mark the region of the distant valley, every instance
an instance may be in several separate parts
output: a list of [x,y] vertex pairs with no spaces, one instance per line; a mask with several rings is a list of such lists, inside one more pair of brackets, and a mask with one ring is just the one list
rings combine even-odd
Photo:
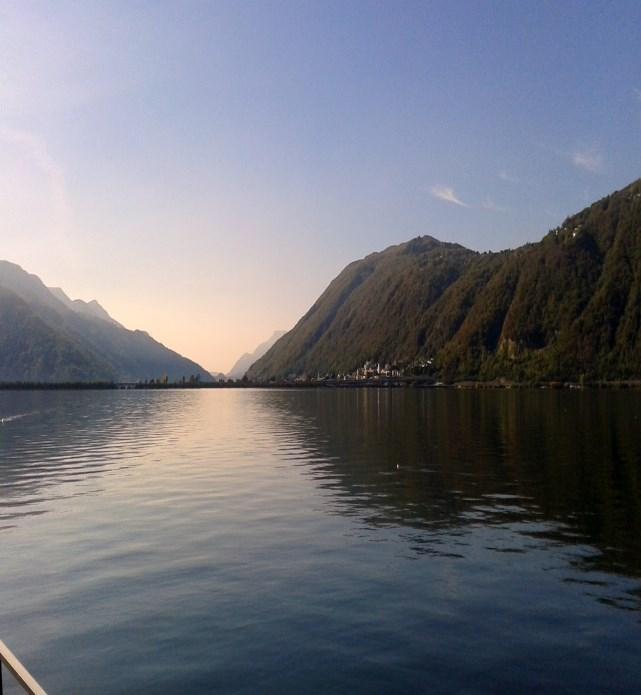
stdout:
[[421,375],[447,381],[506,379],[519,382],[567,380],[620,380],[641,379],[641,179],[587,207],[547,233],[541,241],[512,250],[482,253],[424,235],[348,264],[290,332],[278,331],[253,351],[242,355],[227,375],[216,373],[214,377],[198,364],[162,345],[142,330],[127,330],[96,301],[70,299],[61,288],[47,288],[38,277],[7,261],[0,261],[0,382],[139,382],[196,383],[230,380],[258,383],[350,376],[372,369],[389,376]]
[[273,333],[269,339],[262,343],[251,353],[244,353],[237,361],[227,375],[227,378],[234,379],[242,379],[246,374],[252,365],[264,355],[281,337],[285,335],[287,331],[279,330]]

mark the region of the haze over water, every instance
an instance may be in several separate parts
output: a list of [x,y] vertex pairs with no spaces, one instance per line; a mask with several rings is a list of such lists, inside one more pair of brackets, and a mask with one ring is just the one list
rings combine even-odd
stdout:
[[404,390],[219,390],[0,393],[0,634],[50,693],[261,692],[638,692],[641,678],[641,393],[603,392]]

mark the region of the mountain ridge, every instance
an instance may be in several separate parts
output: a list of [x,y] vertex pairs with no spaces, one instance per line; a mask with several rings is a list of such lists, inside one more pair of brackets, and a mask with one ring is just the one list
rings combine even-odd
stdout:
[[29,273],[16,264],[0,260],[0,382],[39,382],[138,381],[167,378],[170,382],[198,375],[202,381],[211,381],[211,376],[204,368],[163,345],[144,331],[127,329],[116,321],[95,301],[72,300],[62,291],[51,290],[35,275]]
[[347,265],[288,334],[281,338],[248,372],[248,378],[263,381],[305,375],[349,373],[368,360],[402,364],[411,369],[429,360],[438,376],[452,380],[509,378],[517,380],[598,378],[609,379],[641,377],[641,179],[570,216],[540,240],[514,249],[496,252],[480,252],[425,236],[386,248]]
[[61,287],[48,287],[47,289],[68,308],[78,313],[97,318],[110,322],[118,326],[124,327],[112,317],[97,300],[93,299],[87,302],[80,299],[71,300]]

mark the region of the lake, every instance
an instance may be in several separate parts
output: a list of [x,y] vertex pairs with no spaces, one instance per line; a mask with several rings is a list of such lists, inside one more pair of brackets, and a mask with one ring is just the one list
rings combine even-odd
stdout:
[[641,688],[641,392],[491,391],[384,389],[219,390],[0,392],[0,635],[49,693],[327,693],[639,692]]

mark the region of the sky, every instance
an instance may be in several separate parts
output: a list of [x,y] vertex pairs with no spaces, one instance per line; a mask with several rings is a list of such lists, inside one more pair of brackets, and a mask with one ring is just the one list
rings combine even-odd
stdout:
[[0,1],[0,258],[13,261],[74,298],[96,299],[126,327],[147,329],[155,338],[213,370],[224,371],[277,329],[290,329],[346,264],[371,252],[425,234],[480,250],[498,250],[537,240],[568,215],[641,176],[641,2],[411,2],[402,0],[236,1]]

